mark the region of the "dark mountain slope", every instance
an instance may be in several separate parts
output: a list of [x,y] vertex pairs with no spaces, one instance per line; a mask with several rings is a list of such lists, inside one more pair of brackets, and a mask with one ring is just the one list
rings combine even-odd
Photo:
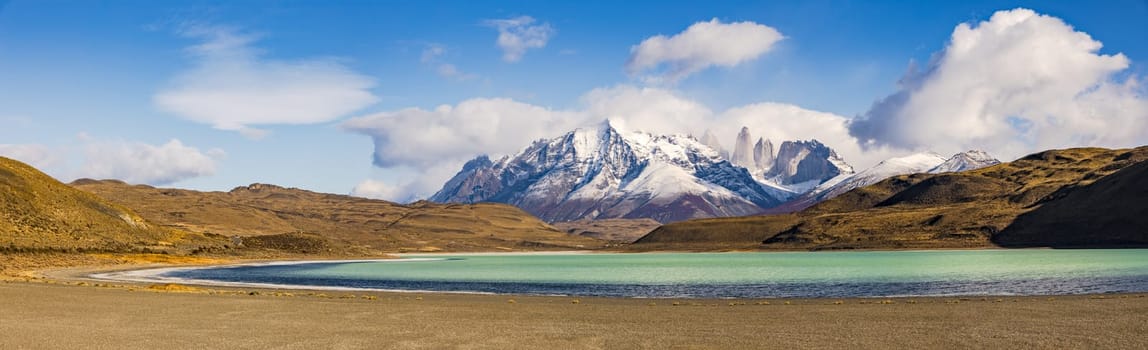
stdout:
[[1010,225],[993,237],[993,242],[1006,247],[1032,247],[1036,246],[1061,247],[1148,247],[1148,162],[1139,162],[1102,178],[1090,185],[1067,187],[1051,196],[1057,197],[1034,210],[1021,215]]

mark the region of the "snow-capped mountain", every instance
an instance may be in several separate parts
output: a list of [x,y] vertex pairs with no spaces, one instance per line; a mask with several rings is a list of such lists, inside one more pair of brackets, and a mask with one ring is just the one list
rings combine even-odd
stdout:
[[770,211],[771,212],[789,212],[798,211],[818,203],[838,196],[854,189],[871,185],[894,176],[918,173],[934,173],[968,171],[1001,163],[984,151],[973,150],[956,154],[949,159],[932,152],[924,152],[885,160],[870,168],[854,174],[841,175],[825,182],[808,192]]
[[837,155],[834,150],[816,140],[800,141],[784,141],[775,154],[773,141],[760,137],[754,144],[751,132],[747,127],[743,127],[737,135],[732,153],[721,148],[720,143],[708,129],[702,139],[704,144],[718,150],[724,155],[731,155],[730,162],[749,171],[754,177],[771,195],[784,201],[805,193],[828,180],[844,174],[853,174],[853,168]]
[[938,154],[930,152],[923,152],[901,157],[893,158],[883,161],[872,167],[852,175],[848,175],[837,179],[833,179],[819,186],[809,193],[816,196],[818,202],[840,195],[853,189],[874,184],[890,177],[900,175],[926,172],[946,162],[946,158]]
[[965,152],[959,153],[950,158],[943,163],[927,171],[931,173],[958,172],[978,169],[1002,163],[999,160],[993,157],[986,152],[979,150],[970,150]]
[[[758,182],[747,170],[733,165],[716,150],[689,136],[680,135],[662,136],[636,132],[623,135],[607,121],[596,127],[579,129],[554,139],[537,141],[520,153],[493,161],[484,156],[470,161],[432,197],[431,201],[468,203],[490,201],[515,205],[548,221],[607,218],[651,218],[664,222],[706,217],[752,215],[782,202]],[[711,135],[709,142],[717,142]]]

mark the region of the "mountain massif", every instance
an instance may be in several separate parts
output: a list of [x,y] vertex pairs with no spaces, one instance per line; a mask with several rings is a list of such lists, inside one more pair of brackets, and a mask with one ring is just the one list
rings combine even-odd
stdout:
[[853,189],[797,213],[731,218],[695,220],[664,225],[639,240],[631,248],[639,250],[664,249],[869,249],[991,247],[1110,247],[1148,246],[1148,207],[1144,201],[1148,196],[1148,147],[1118,150],[1087,148],[1047,151],[1030,155],[1015,161],[958,173],[961,163],[973,164],[983,157],[974,154],[932,167],[933,172],[894,176],[871,185]]
[[831,149],[816,141],[785,141],[774,157],[771,143],[761,139],[751,148],[747,129],[743,129],[732,155],[736,162],[729,162],[712,134],[707,132],[702,141],[686,135],[655,135],[639,132],[621,133],[607,121],[595,127],[578,129],[557,138],[537,141],[520,153],[493,160],[483,155],[469,162],[429,200],[436,202],[449,203],[499,202],[515,205],[549,222],[619,218],[650,218],[664,223],[696,218],[752,215],[779,205],[801,192],[800,188],[812,188],[824,181],[853,171]]

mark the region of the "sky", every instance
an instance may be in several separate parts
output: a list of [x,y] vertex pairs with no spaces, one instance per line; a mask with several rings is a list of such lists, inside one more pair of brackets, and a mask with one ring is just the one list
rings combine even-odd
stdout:
[[401,201],[426,198],[475,155],[511,155],[539,138],[551,138],[607,119],[623,130],[698,135],[710,129],[730,148],[740,127],[773,141],[819,139],[860,170],[888,158],[926,150],[946,154],[980,148],[1006,161],[1044,149],[1087,146],[1130,147],[1148,144],[1148,1],[775,1],[544,1],[0,1],[0,154],[26,162],[65,182],[80,178],[114,178],[133,183],[204,190],[225,190],[255,182]]

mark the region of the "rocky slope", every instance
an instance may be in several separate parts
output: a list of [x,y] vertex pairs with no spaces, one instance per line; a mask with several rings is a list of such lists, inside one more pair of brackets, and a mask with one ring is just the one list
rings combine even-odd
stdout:
[[288,250],[300,248],[307,252],[321,253],[325,250],[368,253],[376,252],[425,251],[476,251],[597,248],[604,245],[602,241],[566,235],[534,217],[512,206],[490,203],[467,205],[455,204],[449,205],[421,202],[408,205],[341,195],[326,194],[262,184],[239,187],[227,192],[209,192],[156,188],[144,185],[130,185],[117,181],[78,180],[72,184],[75,188],[95,194],[136,210],[143,218],[160,225],[190,232],[201,232],[237,238],[243,245]]
[[222,246],[228,242],[224,237],[217,236],[213,237],[162,227],[146,220],[129,209],[88,193],[74,189],[23,163],[0,156],[0,251],[23,252],[39,252],[43,251],[60,252],[95,251],[123,252],[180,249],[192,246]]
[[1148,231],[1144,230],[1145,161],[1148,157],[1148,146],[1134,149],[1116,150],[1089,148],[1045,151],[1012,162],[960,173],[920,174],[895,176],[866,187],[857,188],[798,213],[734,218],[696,220],[665,225],[639,240],[631,248],[639,250],[660,249],[848,249],[946,248],[1008,246],[1093,247],[1100,246],[1148,246]]

